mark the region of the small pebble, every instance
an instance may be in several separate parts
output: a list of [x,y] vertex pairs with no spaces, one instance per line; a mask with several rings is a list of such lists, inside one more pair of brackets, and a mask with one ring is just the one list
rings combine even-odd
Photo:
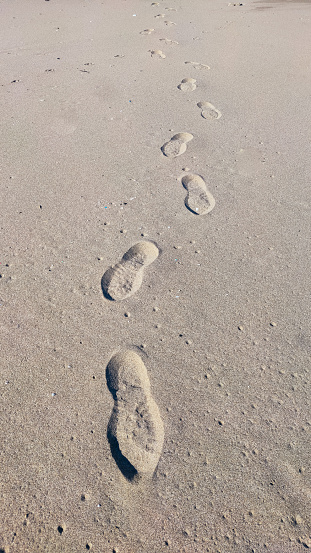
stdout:
[[183,171],[187,172],[191,170],[190,169],[189,167],[186,167],[182,168],[182,172]]
[[244,330],[244,327],[241,325],[239,325],[238,328],[240,331]]
[[129,312],[125,312],[124,315],[127,319],[128,318],[130,317],[130,313]]
[[153,307],[153,311],[156,312],[160,311],[159,310],[159,308],[157,307]]
[[189,340],[186,340],[186,344],[191,345],[192,344],[192,340],[191,339],[187,339]]
[[276,327],[278,325],[274,322],[270,322],[270,326],[272,327]]
[[120,233],[125,234],[127,233],[127,230],[126,229],[122,229],[121,228]]

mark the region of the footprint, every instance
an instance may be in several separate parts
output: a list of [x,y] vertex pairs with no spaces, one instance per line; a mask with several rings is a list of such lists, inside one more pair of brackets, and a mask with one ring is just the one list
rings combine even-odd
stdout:
[[174,22],[167,20],[163,22],[166,24],[164,25],[170,26],[174,26],[178,25]]
[[159,18],[164,18],[165,16],[165,14],[158,14],[154,16],[154,17],[158,19]]
[[123,256],[120,262],[106,270],[102,278],[101,285],[104,296],[108,299],[118,301],[125,299],[136,293],[142,284],[144,268],[151,264],[159,255],[159,251],[156,245],[151,242],[143,241],[131,247]]
[[178,45],[179,43],[177,41],[166,38],[160,38],[162,39],[158,39],[162,42],[163,42],[168,45]]
[[179,156],[185,152],[187,148],[187,143],[193,139],[193,135],[189,133],[179,133],[174,135],[170,140],[161,147],[162,152],[165,156],[170,158]]
[[177,12],[177,9],[175,8],[169,7],[164,8],[169,11],[172,11]]
[[166,55],[160,50],[149,50],[150,53],[152,58],[161,59],[165,59],[166,57]]
[[223,114],[210,103],[208,102],[200,102],[196,105],[201,109],[202,109],[201,116],[206,119],[219,119],[222,115]]
[[205,181],[199,175],[193,174],[188,174],[184,176],[181,181],[184,187],[188,192],[185,200],[185,204],[188,209],[194,213],[198,215],[203,215],[208,213],[214,208],[215,204],[215,200],[211,193],[207,190]]
[[203,64],[195,62],[190,61],[186,61],[185,64],[189,64],[193,66],[192,67],[198,70],[209,70],[210,68],[210,66]]
[[164,428],[158,407],[151,395],[150,388],[150,383],[145,365],[139,356],[133,350],[115,354],[109,362],[106,369],[107,384],[115,402],[111,417],[108,426],[107,435],[110,445],[112,454],[119,468],[128,480],[136,480],[142,477],[151,477],[157,467],[163,446],[164,436]]
[[186,92],[190,91],[194,91],[196,88],[196,79],[190,78],[184,78],[178,86],[178,90],[179,89]]
[[152,29],[146,29],[140,32],[141,35],[149,35],[153,32],[154,32],[155,29],[151,28]]

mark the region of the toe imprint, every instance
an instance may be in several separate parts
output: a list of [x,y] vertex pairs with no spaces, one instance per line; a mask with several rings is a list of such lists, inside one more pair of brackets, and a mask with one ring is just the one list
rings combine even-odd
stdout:
[[167,157],[176,157],[182,154],[186,151],[187,147],[187,143],[193,139],[193,135],[189,133],[178,133],[173,136],[170,140],[161,147],[162,153]]
[[208,102],[200,102],[196,105],[202,110],[201,112],[201,116],[206,119],[219,119],[222,115],[223,114],[210,103]]
[[215,200],[211,193],[207,190],[205,181],[199,175],[193,174],[186,174],[182,179],[182,183],[184,187],[188,192],[185,201],[185,205],[194,213],[199,215],[203,215],[208,213],[214,208],[215,204]]
[[109,268],[104,274],[102,278],[102,290],[106,298],[113,300],[119,301],[127,298],[134,294],[140,287],[142,283],[144,268],[151,264],[158,256],[159,252],[158,248],[151,242],[140,242],[133,246],[125,253],[120,262],[114,266]]
[[146,368],[140,357],[134,351],[128,351],[114,355],[106,368],[107,385],[114,398],[115,402],[107,432],[111,447],[112,453],[120,469],[128,479],[132,479],[136,476],[152,476],[157,466],[162,451],[164,438],[164,429],[162,420],[157,406],[151,395],[150,384]]

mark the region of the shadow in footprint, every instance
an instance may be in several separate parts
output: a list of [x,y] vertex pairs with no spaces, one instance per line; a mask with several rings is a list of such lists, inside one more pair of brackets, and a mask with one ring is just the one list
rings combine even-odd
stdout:
[[138,481],[139,479],[138,473],[134,466],[123,456],[120,450],[117,439],[113,435],[110,430],[108,424],[107,437],[109,442],[111,453],[119,469],[127,480],[134,483]]

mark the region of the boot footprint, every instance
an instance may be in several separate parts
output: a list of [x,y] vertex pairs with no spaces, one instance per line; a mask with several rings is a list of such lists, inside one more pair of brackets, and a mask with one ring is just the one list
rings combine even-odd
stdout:
[[196,79],[190,78],[184,78],[178,86],[177,88],[180,90],[185,91],[183,92],[194,91],[196,88]]
[[107,434],[113,456],[120,470],[128,480],[134,480],[143,477],[151,477],[156,469],[162,451],[164,438],[164,428],[158,407],[151,395],[150,383],[145,365],[139,356],[134,351],[126,351],[113,356],[107,366],[106,372],[107,384],[115,402],[108,426]]
[[142,241],[131,247],[123,256],[120,262],[114,266],[107,269],[102,278],[101,285],[104,296],[108,299],[118,301],[125,299],[136,293],[142,284],[144,269],[154,261],[158,257],[159,251],[156,245],[152,242]]
[[189,133],[179,133],[174,135],[170,140],[161,147],[162,152],[165,156],[170,158],[179,156],[185,152],[187,148],[187,143],[193,139],[193,135]]
[[185,204],[188,209],[194,213],[198,215],[203,215],[208,213],[214,208],[215,204],[215,200],[211,193],[207,190],[205,182],[203,178],[198,175],[194,174],[188,174],[183,177],[181,181],[184,187],[188,192],[185,200]]
[[201,112],[201,116],[206,119],[219,119],[222,115],[222,113],[210,103],[208,102],[200,102],[196,105],[202,110]]

